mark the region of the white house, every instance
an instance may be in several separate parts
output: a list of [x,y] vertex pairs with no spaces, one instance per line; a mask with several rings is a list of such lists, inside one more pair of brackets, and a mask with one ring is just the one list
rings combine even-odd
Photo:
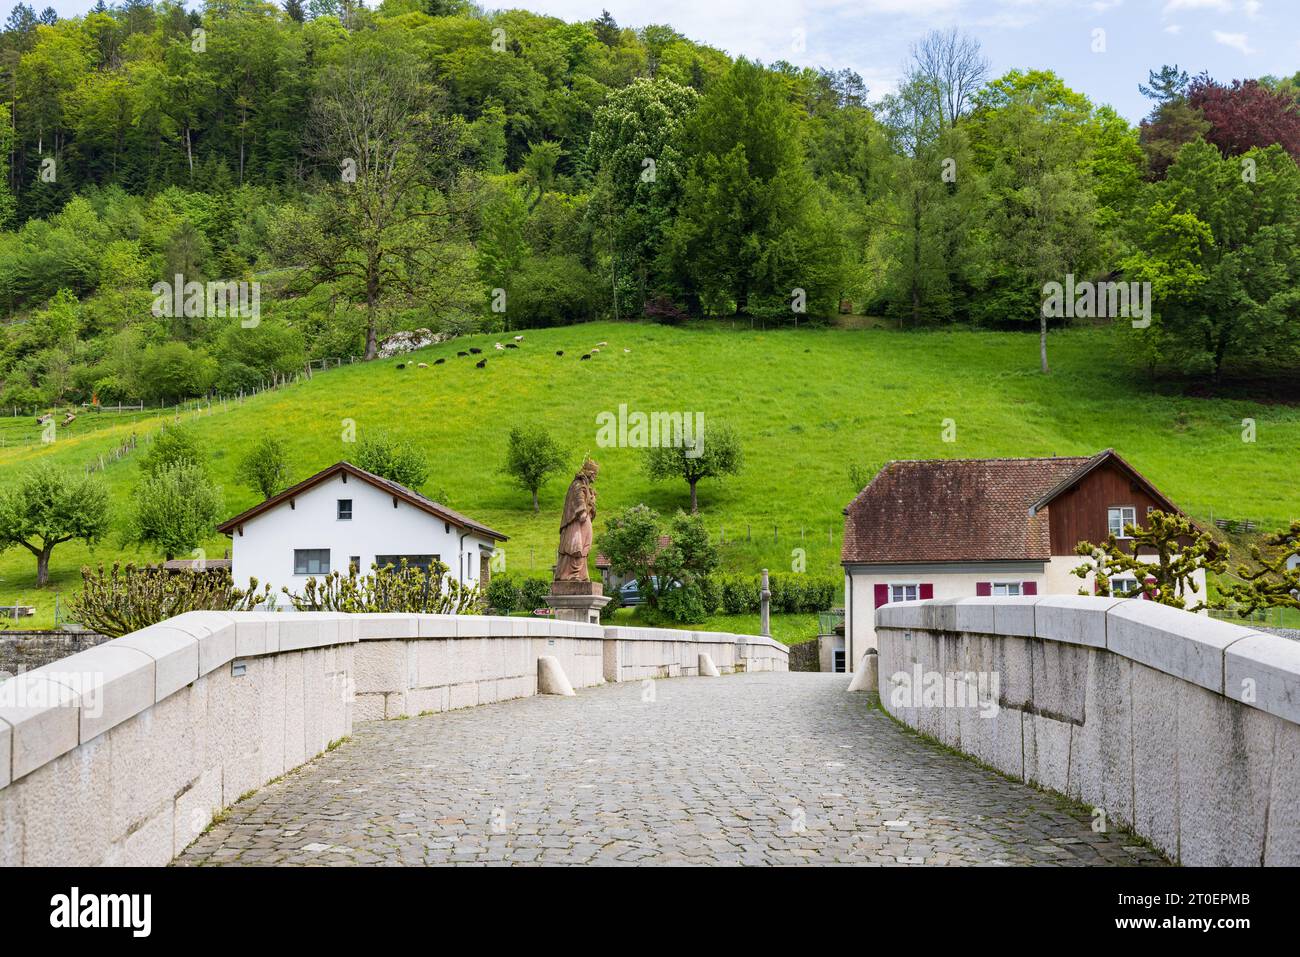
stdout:
[[404,558],[410,566],[427,568],[438,559],[460,583],[485,585],[490,577],[489,563],[497,543],[507,540],[504,535],[401,485],[341,461],[224,522],[217,529],[232,538],[232,576],[236,584],[246,586],[250,577],[271,585],[274,595],[284,586],[297,593],[309,577],[355,568],[365,575],[372,565],[398,564]]
[[[1127,525],[1143,526],[1150,511],[1184,514],[1158,489],[1111,448],[1089,457],[893,461],[887,464],[847,507],[842,562],[845,573],[847,661],[850,670],[875,643],[875,609],[888,602],[972,596],[1020,596],[1090,592],[1096,587],[1092,572],[1081,580],[1071,571],[1087,562],[1074,552],[1080,542],[1102,543],[1112,532],[1124,546]],[[1112,589],[1147,598],[1146,584],[1130,576],[1111,580]],[[1186,596],[1191,605],[1207,593],[1203,569],[1193,575],[1194,592]]]

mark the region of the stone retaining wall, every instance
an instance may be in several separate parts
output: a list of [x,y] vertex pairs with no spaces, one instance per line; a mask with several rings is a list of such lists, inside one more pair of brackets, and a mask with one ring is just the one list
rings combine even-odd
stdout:
[[446,616],[192,612],[0,682],[0,865],[165,864],[197,836],[221,808],[310,759],[352,731],[353,720],[400,717],[536,694],[538,657],[556,656],[575,688],[617,680],[697,674],[699,651],[710,653],[720,670],[786,670],[785,647],[767,638],[647,629],[622,629],[538,619]]
[[36,631],[0,630],[0,672],[7,676],[40,667],[107,641],[107,637],[94,632]]
[[887,604],[876,611],[881,702],[899,720],[1016,778],[1046,787],[1093,806],[1109,822],[1126,824],[1178,862],[1191,865],[1300,865],[1300,643],[1145,601],[1066,596],[975,598]]

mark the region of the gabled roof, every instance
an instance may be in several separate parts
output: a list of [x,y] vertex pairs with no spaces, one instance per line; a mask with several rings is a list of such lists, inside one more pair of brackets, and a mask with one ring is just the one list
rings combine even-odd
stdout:
[[898,563],[1023,560],[1046,561],[1051,557],[1050,530],[1046,514],[1030,515],[1029,505],[1092,460],[1086,457],[890,461],[844,510],[846,518],[842,563]]
[[341,473],[357,478],[429,514],[459,527],[478,532],[487,537],[500,541],[506,541],[508,537],[456,511],[431,500],[402,485],[342,461],[333,465],[218,525],[217,531],[229,534],[249,520],[301,494]]
[[1030,504],[1031,515],[1046,507],[1063,493],[1071,488],[1097,468],[1108,461],[1113,462],[1127,472],[1133,481],[1139,484],[1147,494],[1161,504],[1163,511],[1181,515],[1185,514],[1157,488],[1113,449],[1105,449],[1087,460],[1085,464],[1072,474],[1066,476],[1059,482]]

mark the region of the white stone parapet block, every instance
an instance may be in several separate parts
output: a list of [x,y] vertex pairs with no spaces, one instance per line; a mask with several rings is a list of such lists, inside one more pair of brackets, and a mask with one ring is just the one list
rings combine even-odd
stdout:
[[698,656],[698,671],[700,676],[713,677],[720,677],[720,673],[710,655],[706,653],[700,653]]
[[538,656],[538,690],[540,694],[548,694],[566,696],[574,696],[575,692],[559,661],[555,656]]

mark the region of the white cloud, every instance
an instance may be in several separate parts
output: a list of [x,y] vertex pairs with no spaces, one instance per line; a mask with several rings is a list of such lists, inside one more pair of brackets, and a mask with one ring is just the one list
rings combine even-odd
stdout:
[[1211,10],[1219,12],[1230,12],[1234,6],[1232,0],[1167,0],[1163,12],[1167,14],[1178,11],[1195,10]]
[[1247,16],[1253,19],[1257,16],[1262,6],[1261,0],[1244,0],[1243,9]]
[[1164,27],[1164,32],[1174,35],[1179,35],[1182,31],[1182,26],[1174,23]]
[[1237,50],[1246,56],[1252,54],[1256,51],[1250,47],[1246,33],[1232,33],[1215,30],[1213,34],[1215,42]]

